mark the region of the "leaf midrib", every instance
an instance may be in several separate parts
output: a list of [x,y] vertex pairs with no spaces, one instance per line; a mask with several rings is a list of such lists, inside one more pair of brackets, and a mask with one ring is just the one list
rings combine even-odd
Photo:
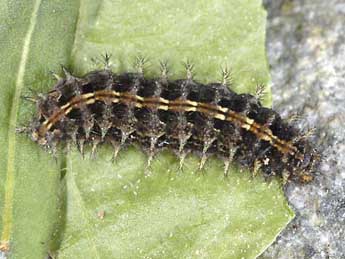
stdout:
[[19,102],[22,89],[24,85],[24,79],[27,61],[29,55],[31,39],[35,29],[39,10],[41,5],[42,0],[36,0],[34,6],[33,10],[30,17],[30,22],[23,42],[23,46],[18,68],[15,85],[14,94],[11,107],[9,124],[8,133],[8,155],[6,172],[5,189],[4,206],[2,218],[3,228],[1,235],[1,241],[2,245],[8,245],[10,239],[12,227],[13,207],[14,186],[15,178],[14,176],[15,172],[15,159],[16,137],[15,129],[17,121],[18,113]]

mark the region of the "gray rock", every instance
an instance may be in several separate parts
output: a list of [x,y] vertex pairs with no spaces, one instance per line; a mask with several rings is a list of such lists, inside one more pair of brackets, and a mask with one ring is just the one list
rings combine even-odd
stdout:
[[263,0],[268,12],[267,39],[267,49],[273,84],[273,105],[276,110],[286,115],[297,111],[303,117],[298,126],[304,129],[315,125],[316,129],[314,140],[323,154],[323,161],[321,166],[320,173],[312,184],[302,186],[298,185],[289,185],[286,190],[286,195],[297,216],[280,235],[274,244],[263,253],[259,258],[345,258],[345,0],[302,0],[298,1],[286,0]]

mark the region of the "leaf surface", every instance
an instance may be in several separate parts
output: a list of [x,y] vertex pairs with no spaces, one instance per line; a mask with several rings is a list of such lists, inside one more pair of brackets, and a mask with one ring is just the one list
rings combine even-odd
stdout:
[[[184,1],[180,0],[152,1],[81,1],[37,1],[3,1],[0,5],[1,32],[0,52],[2,59],[0,89],[0,209],[1,221],[0,226],[2,245],[9,244],[11,258],[43,258],[50,250],[62,258],[179,258],[183,257],[224,258],[253,258],[263,251],[292,218],[293,214],[286,202],[277,179],[268,184],[260,177],[252,178],[250,173],[234,166],[228,178],[224,179],[221,159],[210,158],[203,173],[197,171],[198,158],[192,155],[187,158],[183,172],[178,171],[178,159],[168,151],[160,154],[155,158],[149,176],[144,175],[146,156],[136,146],[121,152],[115,164],[110,163],[112,151],[109,146],[102,147],[97,154],[97,160],[83,159],[74,149],[65,160],[62,156],[57,163],[48,154],[41,150],[25,136],[15,134],[15,128],[27,122],[32,115],[34,107],[24,103],[20,96],[29,94],[28,87],[44,92],[48,91],[53,83],[47,76],[49,70],[57,70],[60,64],[71,64],[75,73],[82,74],[96,67],[90,60],[107,51],[113,54],[113,71],[133,70],[133,63],[136,55],[143,55],[150,59],[147,76],[159,76],[158,60],[168,60],[171,66],[172,78],[186,77],[181,61],[189,59],[195,64],[196,80],[206,83],[220,80],[220,67],[226,65],[232,68],[234,88],[237,92],[253,92],[257,83],[270,84],[264,49],[265,15],[260,1]],[[270,105],[270,95],[266,94],[265,104]],[[65,176],[64,180],[59,179],[61,171]]]
[[47,78],[50,70],[56,69],[60,63],[67,63],[69,59],[74,40],[79,7],[78,2],[56,0],[48,1],[0,1],[0,54],[1,58],[0,67],[1,74],[0,87],[0,241],[0,251],[9,251],[9,255],[13,258],[42,258],[47,255],[49,243],[54,229],[54,225],[57,221],[59,180],[60,176],[60,165],[53,160],[51,156],[39,148],[26,136],[16,134],[16,127],[24,126],[33,114],[34,106],[23,102],[22,95],[32,95],[27,88],[48,90],[51,83]]
[[[110,147],[102,147],[98,153],[98,159],[81,161],[79,153],[73,152],[67,163],[67,192],[66,227],[58,254],[60,258],[83,257],[87,255],[96,258],[189,258],[193,257],[212,258],[254,258],[264,250],[294,215],[287,205],[278,180],[267,183],[260,177],[252,178],[250,172],[233,167],[229,177],[224,180],[222,160],[210,158],[203,173],[197,170],[198,158],[192,155],[188,157],[182,172],[178,171],[178,159],[168,151],[158,155],[155,159],[149,176],[145,175],[146,156],[135,147],[122,151],[115,165],[110,163],[112,152]],[[80,25],[83,30],[79,31],[73,55],[76,70],[81,74],[95,68],[90,59],[106,52],[113,53],[113,71],[132,71],[136,55],[150,58],[147,76],[159,76],[159,60],[169,60],[172,78],[185,78],[185,72],[181,62],[190,59],[195,65],[195,79],[202,82],[220,81],[221,66],[228,66],[232,68],[234,88],[239,92],[253,92],[257,83],[269,83],[264,47],[265,14],[259,1],[174,1],[104,1],[99,5],[83,9]],[[269,94],[265,100],[266,104],[271,103]]]

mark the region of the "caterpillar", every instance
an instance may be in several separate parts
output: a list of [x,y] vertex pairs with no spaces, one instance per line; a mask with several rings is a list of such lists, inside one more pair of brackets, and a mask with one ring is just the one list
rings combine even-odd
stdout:
[[303,133],[273,110],[262,106],[260,99],[264,87],[259,86],[255,95],[235,93],[228,84],[230,72],[224,69],[222,82],[203,84],[193,79],[193,65],[186,62],[186,79],[170,80],[168,76],[168,67],[166,63],[161,62],[161,76],[157,78],[147,78],[143,72],[144,59],[138,59],[138,72],[113,73],[109,65],[109,56],[105,54],[105,69],[92,71],[81,77],[74,76],[63,67],[65,77],[59,79],[51,91],[33,98],[37,108],[37,115],[26,129],[33,141],[55,153],[58,145],[75,143],[83,155],[85,145],[92,145],[92,155],[99,144],[110,143],[114,148],[114,160],[121,148],[133,144],[139,144],[148,154],[148,167],[157,152],[168,147],[179,156],[181,168],[187,154],[192,152],[200,155],[199,169],[203,168],[208,157],[215,154],[224,160],[224,172],[226,176],[230,163],[235,162],[251,169],[254,173],[261,172],[266,178],[276,175],[282,178],[284,182],[293,181],[304,183],[311,182],[320,162],[320,155],[307,138],[308,133]]

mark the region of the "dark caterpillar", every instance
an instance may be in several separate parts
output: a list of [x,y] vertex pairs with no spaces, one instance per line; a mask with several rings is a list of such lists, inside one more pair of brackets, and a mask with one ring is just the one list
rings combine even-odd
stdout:
[[[192,75],[192,66],[187,63],[187,79],[168,80],[166,64],[161,64],[162,77],[149,79],[144,77],[142,65],[139,61],[139,72],[118,74],[112,72],[107,64],[109,56],[106,56],[106,69],[98,71],[93,71],[80,78],[75,77],[65,70],[66,78],[60,79],[50,92],[35,99],[37,104],[38,114],[28,129],[33,140],[43,146],[52,149],[54,153],[58,143],[76,143],[83,154],[84,144],[92,144],[92,155],[99,143],[111,143],[114,147],[114,158],[122,146],[138,142],[148,154],[148,166],[158,150],[169,147],[179,155],[181,167],[186,154],[192,151],[201,155],[200,170],[209,155],[215,154],[225,159],[225,174],[227,173],[230,162],[234,160],[256,172],[260,169],[265,176],[280,175],[285,180],[296,180],[302,182],[310,182],[319,163],[320,155],[311,145],[305,135],[284,120],[273,110],[262,106],[258,97],[248,94],[237,94],[228,88],[226,84],[229,75],[225,70],[223,82],[204,85],[193,80]],[[259,87],[258,95],[263,91]]]

